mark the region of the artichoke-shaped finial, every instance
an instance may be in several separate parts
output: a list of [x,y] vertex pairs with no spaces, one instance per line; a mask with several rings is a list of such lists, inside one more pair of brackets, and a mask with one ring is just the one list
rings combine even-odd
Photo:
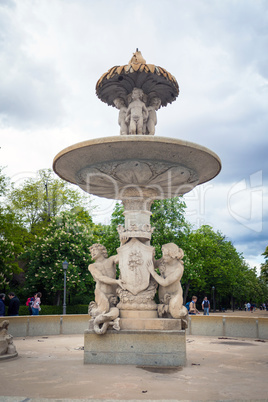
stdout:
[[134,52],[133,55],[131,59],[128,64],[146,64],[146,61],[143,57],[141,53],[138,49],[137,47],[135,54]]

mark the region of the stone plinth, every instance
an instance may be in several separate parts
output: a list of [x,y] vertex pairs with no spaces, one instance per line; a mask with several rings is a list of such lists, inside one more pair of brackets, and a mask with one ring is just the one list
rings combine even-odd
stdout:
[[144,310],[146,311],[138,310],[125,310],[121,309],[120,312],[120,318],[129,318],[137,320],[138,319],[158,318],[157,311],[155,310]]
[[121,319],[120,320],[120,328],[123,330],[167,330],[165,331],[172,330],[180,330],[182,329],[181,320],[179,319],[163,319],[155,318],[145,319],[145,318],[137,320],[130,318],[123,318]]
[[100,336],[90,330],[86,330],[84,334],[84,364],[104,364],[127,365],[167,366],[184,366],[186,363],[186,336],[184,330],[142,330],[138,331],[128,330],[122,330],[116,333],[115,331],[107,331],[105,335]]

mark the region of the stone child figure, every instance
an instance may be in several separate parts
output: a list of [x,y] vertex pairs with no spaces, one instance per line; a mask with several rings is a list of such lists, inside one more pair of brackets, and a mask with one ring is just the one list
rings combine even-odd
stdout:
[[128,127],[125,120],[126,118],[127,108],[123,99],[121,98],[117,98],[113,100],[114,104],[119,111],[118,123],[120,127],[120,135],[127,135],[128,133]]
[[159,287],[158,291],[160,303],[158,306],[158,313],[159,317],[169,317],[182,319],[184,324],[184,329],[187,325],[188,310],[183,305],[183,294],[180,281],[183,275],[184,267],[182,259],[184,255],[183,250],[173,243],[169,243],[162,246],[162,258],[154,262],[155,268],[159,268],[160,274],[159,276],[155,271],[152,263],[148,265],[148,269],[154,279],[159,283]]
[[142,100],[144,95],[142,90],[138,88],[134,88],[131,95],[132,100],[129,104],[126,114],[126,118],[125,120],[126,124],[129,124],[129,135],[143,135],[143,130],[144,124],[148,118],[148,112],[144,102]]
[[1,356],[6,355],[12,355],[17,354],[16,349],[13,343],[13,336],[9,334],[8,333],[9,321],[7,320],[5,320],[0,323],[0,354]]
[[157,123],[157,116],[156,111],[160,108],[161,104],[161,99],[157,97],[153,97],[155,98],[152,98],[150,105],[147,109],[148,111],[148,119],[146,125],[147,131],[146,129],[146,134],[150,135],[154,135],[155,133],[155,127]]
[[95,290],[95,301],[89,304],[89,313],[93,319],[93,328],[96,333],[101,334],[105,333],[109,325],[113,325],[114,329],[119,329],[119,310],[116,306],[117,300],[116,290],[118,286],[124,288],[123,281],[119,279],[116,279],[116,265],[118,262],[118,256],[113,256],[108,259],[107,251],[105,247],[99,244],[94,244],[90,247],[90,251],[92,258],[95,262],[89,265],[88,269],[96,283]]

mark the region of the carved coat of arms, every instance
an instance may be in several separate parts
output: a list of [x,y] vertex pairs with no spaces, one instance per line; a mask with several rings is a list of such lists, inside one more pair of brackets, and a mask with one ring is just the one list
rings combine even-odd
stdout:
[[149,285],[150,278],[150,274],[147,267],[148,261],[152,261],[154,251],[154,247],[145,245],[135,238],[132,238],[128,243],[122,246],[117,249],[119,260],[120,277],[125,283],[125,288],[134,295],[136,295],[140,292],[146,289]]

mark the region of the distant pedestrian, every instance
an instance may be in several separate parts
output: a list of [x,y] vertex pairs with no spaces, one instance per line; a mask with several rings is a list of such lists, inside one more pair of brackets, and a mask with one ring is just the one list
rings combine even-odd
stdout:
[[189,313],[190,315],[194,315],[199,314],[199,312],[196,307],[197,298],[196,296],[192,296],[192,300],[189,306]]
[[0,317],[5,316],[5,304],[4,302],[5,298],[5,294],[3,293],[1,293],[0,296]]
[[248,302],[247,305],[247,311],[250,311],[251,305],[252,304]]
[[8,294],[10,301],[8,309],[8,316],[18,316],[19,314],[19,310],[20,302],[18,298],[17,297],[14,292],[9,292]]
[[27,299],[26,306],[28,306],[29,314],[30,315],[32,315],[32,308],[34,300],[34,297],[30,297]]
[[210,303],[206,296],[205,296],[203,301],[202,304],[202,308],[204,311],[203,315],[204,314],[205,315],[209,315],[210,307]]
[[32,315],[39,315],[39,311],[41,310],[41,306],[40,308],[42,294],[39,292],[37,293],[36,293],[34,297],[34,301],[32,307]]

